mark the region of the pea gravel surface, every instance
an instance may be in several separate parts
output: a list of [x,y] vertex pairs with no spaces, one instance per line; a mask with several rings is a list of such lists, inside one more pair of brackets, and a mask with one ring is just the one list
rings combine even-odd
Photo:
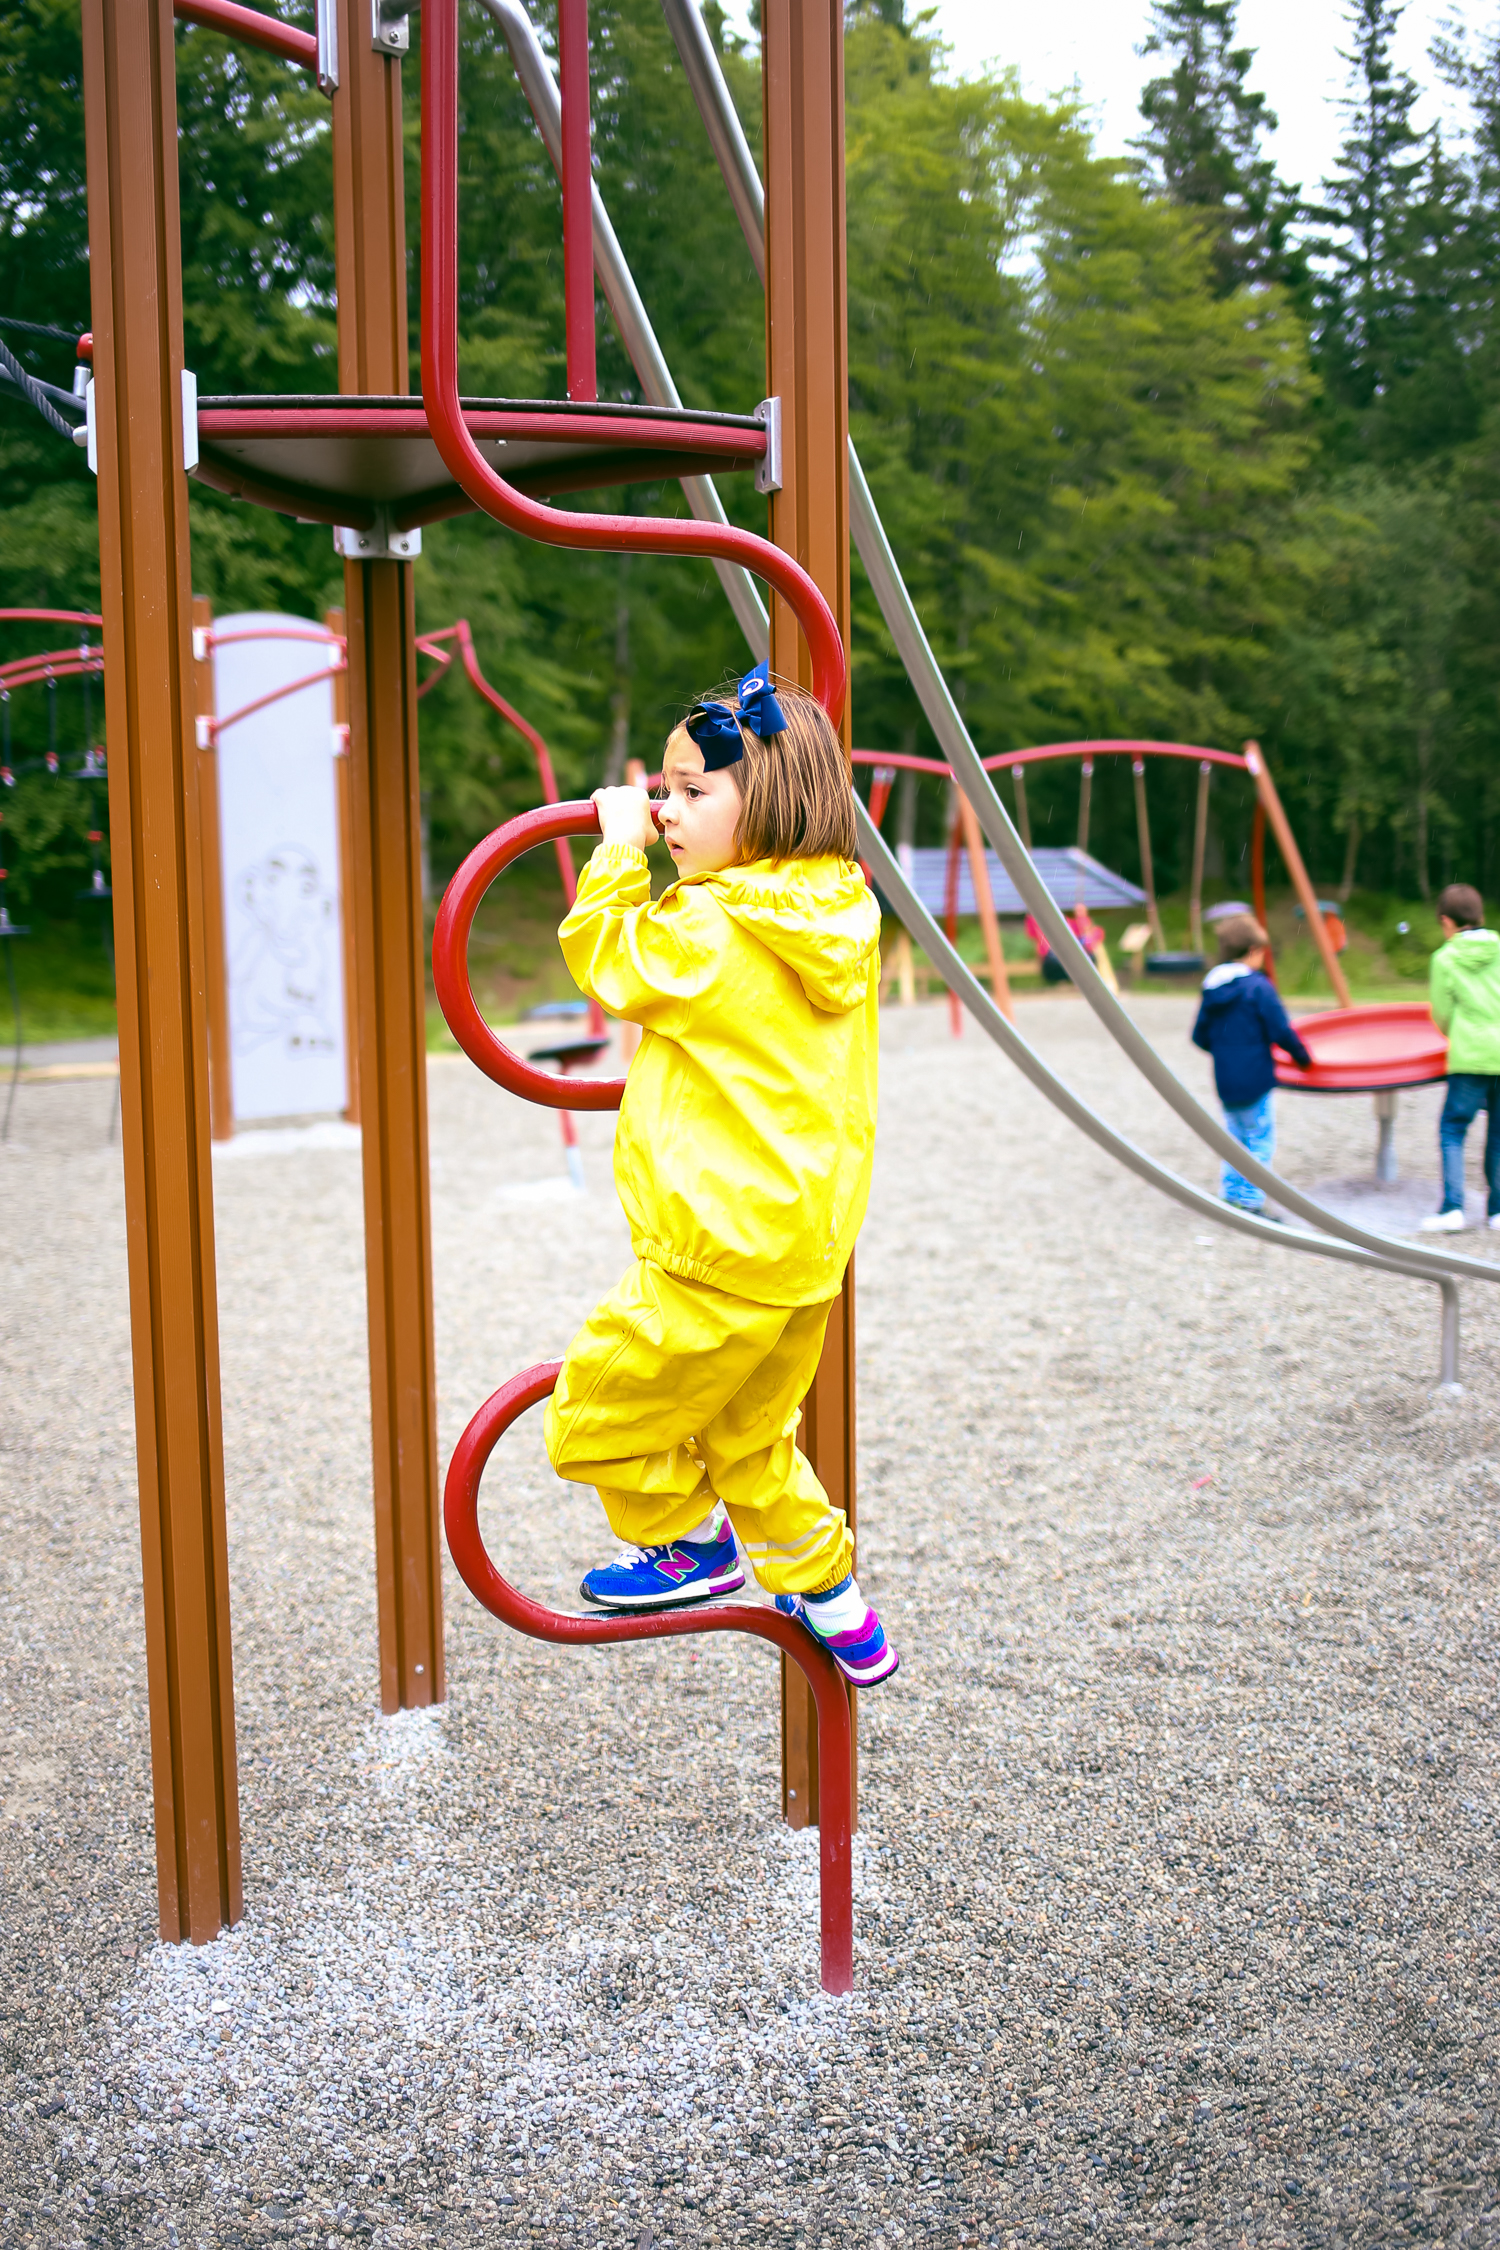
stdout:
[[[900,1677],[863,1701],[854,1999],[818,1990],[816,1837],[779,1824],[775,1660],[739,1637],[569,1655],[509,1636],[446,1577],[448,1700],[429,1711],[377,1715],[358,1151],[346,1133],[248,1139],[215,1165],[245,1913],[200,1950],[157,1943],[120,1171],[103,1085],[22,1088],[4,1181],[0,1780],[0,2237],[7,2245],[496,2244],[1500,2244],[1495,1973],[1500,1307],[1486,1284],[1465,1288],[1463,1391],[1438,1391],[1436,1291],[1240,1241],[1151,1196],[1057,1119],[985,1042],[934,1006],[886,1012],[878,1176],[859,1258],[861,1577],[904,1655]],[[629,1255],[609,1176],[609,1118],[580,1120],[588,1193],[565,1187],[556,1126],[445,1057],[430,1068],[442,1452],[500,1378],[556,1353]],[[608,1543],[593,1500],[551,1479],[535,1414],[510,1435],[487,1481],[486,1534],[520,1583],[564,1607]],[[1213,1165],[1067,995],[1023,1002],[1021,1025],[1077,1089],[1153,1151],[1204,1181]],[[1359,1179],[1374,1155],[1370,1103],[1282,1099],[1282,1161],[1298,1180]],[[1191,1085],[1207,1086],[1181,998],[1142,999],[1141,1021]],[[1434,1175],[1437,1092],[1402,1097],[1397,1150],[1409,1178]]]

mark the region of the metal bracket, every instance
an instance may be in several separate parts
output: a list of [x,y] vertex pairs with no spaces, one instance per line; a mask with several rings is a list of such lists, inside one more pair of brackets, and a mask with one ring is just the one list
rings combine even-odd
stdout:
[[392,527],[388,508],[381,507],[376,510],[376,521],[368,528],[337,526],[334,530],[334,551],[346,559],[359,561],[392,560],[411,561],[421,554],[422,548],[420,528],[402,532]]
[[754,418],[765,425],[767,433],[766,450],[755,471],[755,487],[758,493],[769,494],[782,490],[782,431],[781,400],[778,396],[763,400],[755,409]]
[[199,463],[198,388],[196,373],[184,368],[181,372],[181,392],[183,419],[183,465],[186,472],[191,473]]
[[340,80],[336,0],[317,0],[316,11],[317,63],[316,73],[319,90],[330,97],[337,88]]
[[409,50],[409,0],[371,0],[371,46],[374,51],[398,57],[406,55]]

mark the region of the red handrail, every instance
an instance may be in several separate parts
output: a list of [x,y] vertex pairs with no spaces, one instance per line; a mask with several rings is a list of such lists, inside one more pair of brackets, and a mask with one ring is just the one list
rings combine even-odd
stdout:
[[316,36],[229,0],[173,0],[176,18],[239,40],[315,71],[318,57]]
[[[488,682],[479,665],[468,620],[460,619],[452,626],[418,636],[418,646],[446,669],[452,656],[436,644],[455,638],[465,674],[474,688],[508,724],[518,732],[531,749],[536,760],[543,796],[549,806],[561,802],[548,746],[538,730]],[[561,834],[556,840],[557,857],[566,903],[571,909],[576,891],[576,873],[570,848]],[[420,697],[442,674],[431,675],[418,691]]]
[[[987,772],[1060,758],[1090,758],[1111,753],[1132,756],[1157,755],[1219,764],[1251,772],[1247,757],[1214,749],[1162,742],[1119,739],[1081,741],[1035,747],[989,756],[982,761]],[[883,766],[952,778],[952,769],[946,762],[910,754],[856,749],[850,755],[855,766]]]
[[598,395],[595,329],[588,0],[558,0],[558,47],[562,142],[561,180],[563,215],[566,359],[568,396],[575,400],[596,400]]
[[484,1468],[498,1441],[519,1415],[552,1393],[561,1363],[548,1363],[525,1370],[505,1383],[474,1415],[455,1448],[445,1482],[444,1521],[449,1550],[465,1585],[483,1606],[508,1626],[540,1640],[577,1648],[729,1630],[752,1634],[775,1645],[803,1671],[818,1714],[821,1947],[823,1988],[834,1994],[848,1994],[853,1986],[852,1858],[852,1740],[848,1696],[834,1661],[805,1627],[770,1607],[722,1604],[642,1616],[559,1614],[521,1593],[502,1576],[486,1549],[478,1525],[479,1490]]
[[62,621],[102,627],[102,616],[92,613],[58,609],[30,608],[0,608],[0,622],[19,621]]
[[567,512],[529,499],[489,468],[463,421],[458,382],[458,0],[430,0],[422,18],[422,386],[430,432],[448,471],[478,506],[515,532],[544,544],[589,551],[659,553],[729,560],[753,571],[782,595],[798,618],[811,655],[814,692],[836,726],[841,719],[847,692],[847,664],[836,621],[820,590],[794,559],[764,540],[731,526]]
[[509,1048],[485,1021],[472,992],[467,959],[470,932],[479,903],[492,882],[512,861],[533,846],[570,835],[598,833],[598,811],[590,801],[576,801],[536,809],[503,825],[473,849],[450,881],[437,915],[432,942],[433,982],[444,1017],[461,1048],[487,1077],[520,1096],[544,1106],[572,1112],[615,1110],[623,1097],[625,1080],[577,1078],[538,1070]]

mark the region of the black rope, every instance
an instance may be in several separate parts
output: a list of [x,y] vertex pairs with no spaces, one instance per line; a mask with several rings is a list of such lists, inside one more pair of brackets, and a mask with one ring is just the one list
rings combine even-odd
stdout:
[[0,339],[0,365],[55,432],[72,442],[75,426],[62,415],[46,395],[46,388],[30,375],[4,342]]
[[8,316],[0,316],[0,328],[12,329],[60,339],[76,344],[78,332],[50,325],[31,322]]

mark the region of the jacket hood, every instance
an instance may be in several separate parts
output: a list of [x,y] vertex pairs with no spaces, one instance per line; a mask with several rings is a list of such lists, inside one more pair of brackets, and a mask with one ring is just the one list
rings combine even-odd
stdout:
[[1445,946],[1455,967],[1477,969],[1487,971],[1494,966],[1500,943],[1500,934],[1487,928],[1473,928],[1459,931]]
[[879,906],[856,863],[830,856],[777,862],[761,860],[701,877],[727,914],[777,956],[797,976],[810,1003],[827,1013],[842,1014],[864,1003],[872,960],[878,955],[881,923]]
[[1202,989],[1204,1005],[1212,1011],[1239,1000],[1241,985],[1255,974],[1243,961],[1219,963],[1206,975]]

